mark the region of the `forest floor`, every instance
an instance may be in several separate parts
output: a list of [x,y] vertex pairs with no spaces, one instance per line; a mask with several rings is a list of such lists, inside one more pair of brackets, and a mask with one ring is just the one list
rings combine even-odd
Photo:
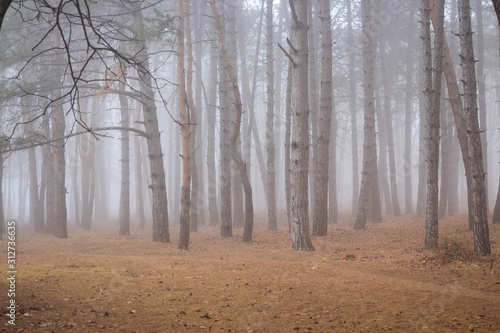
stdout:
[[0,283],[2,311],[0,332],[319,332],[500,332],[500,225],[489,225],[493,255],[480,258],[471,255],[472,235],[467,229],[465,217],[448,218],[440,222],[440,240],[447,246],[438,251],[423,250],[424,220],[407,218],[386,218],[382,224],[369,224],[366,230],[352,230],[353,221],[344,220],[330,227],[327,237],[312,237],[316,252],[292,252],[286,225],[280,225],[281,230],[270,232],[263,226],[256,227],[252,244],[241,243],[242,230],[236,229],[234,238],[221,239],[218,229],[205,227],[192,235],[190,251],[177,250],[177,227],[171,227],[172,240],[170,244],[152,243],[150,231],[136,231],[131,237],[118,237],[116,227],[89,232],[70,228],[70,239],[56,239],[47,235],[34,235],[29,226],[19,227],[17,243],[17,263],[16,298],[18,305],[15,327],[7,325],[6,240],[1,242],[2,273]]

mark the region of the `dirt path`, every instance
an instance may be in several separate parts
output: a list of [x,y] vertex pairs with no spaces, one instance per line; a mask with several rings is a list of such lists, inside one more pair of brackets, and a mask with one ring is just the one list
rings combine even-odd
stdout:
[[[348,221],[330,228],[328,237],[312,239],[316,252],[298,253],[290,251],[289,236],[283,225],[276,233],[258,227],[252,244],[242,244],[240,232],[232,239],[220,239],[218,230],[204,229],[192,236],[191,251],[177,251],[175,238],[170,245],[152,243],[149,234],[141,233],[125,238],[111,234],[109,230],[90,233],[73,230],[69,239],[61,240],[46,236],[32,237],[28,229],[18,241],[18,275],[16,299],[19,305],[15,328],[1,325],[0,332],[281,332],[500,332],[500,266],[498,246],[500,227],[491,225],[493,256],[473,261],[441,262],[442,254],[422,250],[423,221],[412,219],[389,219],[380,225],[369,225],[368,230],[354,231]],[[463,219],[456,218],[441,222],[441,237],[472,243],[472,238]],[[0,299],[6,309],[7,292],[1,292]],[[6,279],[1,276],[0,289],[6,291]],[[1,255],[5,258],[7,253],[2,245]],[[7,321],[4,309],[3,324]]]

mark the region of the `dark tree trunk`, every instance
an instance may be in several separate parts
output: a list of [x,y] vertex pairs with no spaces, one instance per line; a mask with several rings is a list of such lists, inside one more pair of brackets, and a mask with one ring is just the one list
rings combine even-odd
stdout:
[[377,162],[375,122],[374,87],[374,41],[370,29],[372,22],[372,9],[370,0],[361,0],[363,33],[363,63],[364,73],[363,77],[364,95],[364,123],[363,166],[361,186],[357,216],[354,229],[365,229],[369,207],[371,206],[372,221],[377,222],[381,221],[380,200],[378,189]]
[[439,160],[439,144],[441,87],[443,42],[444,32],[444,0],[436,0],[436,37],[434,43],[434,61],[435,67],[433,76],[431,55],[430,22],[430,9],[428,1],[424,0],[422,15],[422,37],[424,49],[425,83],[426,105],[427,143],[427,197],[426,220],[425,248],[438,248],[438,205],[439,195],[438,182]]
[[486,188],[484,168],[477,108],[477,90],[471,21],[470,4],[470,0],[459,0],[459,9],[460,41],[464,90],[464,105],[465,119],[467,130],[467,138],[469,151],[471,187],[472,191],[473,210],[474,249],[477,254],[491,254],[489,235]]
[[147,142],[150,165],[150,170],[152,197],[153,242],[170,242],[168,214],[168,207],[163,156],[161,145],[161,135],[159,130],[156,106],[154,103],[153,83],[149,68],[149,58],[148,51],[143,34],[144,30],[143,16],[141,10],[136,10],[133,15],[138,36],[138,41],[136,47],[138,51],[137,58],[142,67],[138,69],[140,89],[142,96],[144,125],[146,133],[148,133]]
[[330,4],[328,0],[321,0],[320,5],[321,31],[322,37],[322,42],[321,81],[321,90],[320,113],[319,131],[317,147],[318,156],[317,163],[316,193],[313,220],[313,235],[324,236],[327,234],[328,217],[328,196],[329,171],[329,167],[331,127],[331,121],[333,108],[332,97],[332,38],[331,25]]
[[309,150],[308,95],[308,47],[307,2],[299,0],[289,0],[292,15],[291,32],[291,50],[290,59],[292,63],[292,81],[291,104],[292,123],[291,142],[290,199],[290,226],[292,245],[292,250],[315,251],[310,239],[309,230],[308,199]]
[[276,194],[275,155],[274,124],[275,120],[274,109],[274,62],[273,27],[273,0],[267,0],[266,17],[266,60],[267,64],[266,68],[267,82],[267,114],[266,131],[267,165],[267,197],[268,219],[268,230],[277,230]]

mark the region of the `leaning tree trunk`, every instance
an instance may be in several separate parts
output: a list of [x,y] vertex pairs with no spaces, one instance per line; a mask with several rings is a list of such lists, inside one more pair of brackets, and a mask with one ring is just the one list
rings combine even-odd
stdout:
[[328,216],[328,200],[329,172],[329,152],[332,109],[332,37],[331,24],[330,5],[329,0],[322,0],[320,3],[320,11],[322,42],[321,85],[320,117],[317,150],[317,170],[315,204],[313,218],[313,234],[319,236],[324,236],[327,234]]
[[219,14],[215,4],[215,0],[210,0],[211,7],[218,33],[219,46],[221,50],[226,71],[232,86],[235,100],[236,100],[236,116],[234,124],[233,131],[231,138],[231,156],[237,167],[240,175],[245,195],[245,222],[243,240],[245,242],[249,242],[252,240],[253,224],[253,206],[252,189],[248,175],[246,165],[241,156],[241,152],[237,148],[237,144],[240,132],[242,112],[242,105],[240,92],[237,80],[233,70],[227,49]]
[[[364,72],[363,76],[364,92],[364,124],[363,165],[361,185],[357,215],[354,229],[364,229],[366,226],[367,217],[370,203],[374,206],[373,199],[376,199],[375,193],[375,187],[378,192],[378,184],[371,183],[378,180],[376,162],[377,158],[376,147],[375,116],[374,93],[374,37],[370,32],[370,27],[372,22],[371,7],[371,0],[361,0],[363,33],[363,62]],[[380,201],[378,205],[380,208]]]
[[[469,227],[472,231],[473,225],[473,213],[471,180],[470,163],[468,157],[469,156],[467,138],[467,133],[464,110],[461,99],[455,71],[446,38],[444,35],[443,40],[443,47],[442,66],[444,72],[448,90],[449,101],[453,112],[457,134],[460,143],[467,184],[467,188],[469,215]],[[435,0],[429,0],[431,8],[430,14],[432,23],[436,28]]]
[[435,53],[434,57],[435,61],[434,78],[432,71],[430,28],[430,8],[427,0],[423,0],[422,23],[422,36],[424,52],[426,108],[427,140],[427,197],[426,220],[425,248],[437,248],[438,244],[438,213],[439,191],[438,187],[439,155],[440,106],[441,92],[442,62],[444,27],[444,0],[437,0],[436,9],[436,37],[434,43],[434,47]]
[[470,0],[459,0],[459,16],[461,57],[462,61],[461,65],[462,69],[464,86],[464,105],[465,119],[467,130],[467,137],[469,152],[470,169],[473,209],[474,250],[478,254],[491,254],[489,235],[486,188],[481,144],[480,131],[477,111],[477,90],[471,21]]
[[274,124],[274,68],[274,57],[273,52],[274,48],[273,43],[273,0],[267,0],[266,17],[267,17],[266,24],[267,31],[266,40],[266,59],[267,65],[266,69],[267,81],[267,115],[266,128],[267,162],[267,197],[268,219],[268,230],[277,230],[276,193],[275,157]]
[[290,186],[290,230],[293,250],[314,251],[309,234],[308,197],[309,149],[308,96],[308,47],[307,2],[300,0],[289,0],[292,15],[290,48],[292,52],[288,55],[292,64],[292,74],[291,113],[293,118],[292,122]]

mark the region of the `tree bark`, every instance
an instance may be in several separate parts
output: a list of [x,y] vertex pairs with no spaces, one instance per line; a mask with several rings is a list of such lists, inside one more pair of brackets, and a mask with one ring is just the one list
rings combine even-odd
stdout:
[[329,171],[329,151],[331,131],[331,121],[333,108],[332,97],[333,92],[332,85],[332,41],[331,22],[330,5],[329,0],[322,0],[320,3],[320,11],[322,42],[322,48],[321,53],[322,57],[321,66],[321,90],[320,113],[319,132],[317,146],[318,157],[317,162],[317,170],[315,202],[313,220],[313,234],[319,236],[324,236],[327,234],[328,216],[328,196]]
[[412,169],[412,147],[411,143],[412,125],[413,125],[412,118],[413,83],[413,53],[415,52],[413,44],[413,39],[414,11],[414,7],[413,2],[410,4],[408,32],[408,47],[406,57],[407,57],[406,66],[406,72],[405,111],[405,123],[404,162],[405,206],[405,212],[407,216],[413,214],[412,183],[412,177],[411,173]]
[[[119,215],[119,222],[120,226],[119,231],[119,235],[126,236],[130,235],[130,143],[129,132],[124,129],[121,133],[121,181]],[[130,126],[130,113],[128,97],[121,93],[119,96],[121,115],[121,126],[127,128]],[[125,87],[126,77],[124,72],[122,79],[124,82],[119,82],[119,89],[121,92],[125,92]]]
[[430,8],[428,2],[423,0],[422,23],[422,36],[424,51],[425,90],[426,98],[427,150],[427,195],[426,218],[425,248],[429,249],[438,247],[438,241],[439,237],[438,228],[438,205],[439,195],[438,182],[439,160],[439,143],[441,86],[443,41],[444,35],[444,0],[437,0],[435,11],[436,11],[436,37],[434,43],[434,61],[435,67],[433,76],[432,70],[430,28]]
[[168,214],[168,207],[163,156],[160,139],[161,135],[159,130],[156,106],[154,102],[154,95],[152,87],[152,79],[149,68],[149,57],[147,48],[144,37],[144,26],[142,12],[136,9],[133,14],[135,24],[136,32],[138,36],[136,46],[138,63],[142,65],[138,70],[140,89],[142,96],[144,125],[146,133],[148,133],[147,142],[150,165],[150,170],[152,197],[153,242],[170,242]]
[[292,84],[291,103],[292,125],[291,140],[290,201],[290,231],[293,250],[315,251],[310,239],[309,230],[308,199],[309,149],[308,96],[308,47],[307,2],[299,0],[289,0],[292,15],[290,47],[292,51],[289,55],[292,62]]
[[266,65],[267,85],[267,115],[266,128],[267,162],[267,197],[268,219],[268,230],[277,230],[276,192],[275,157],[274,123],[275,119],[274,108],[274,74],[273,29],[273,0],[267,0],[266,15]]
[[[214,82],[217,82],[217,48],[216,43],[211,43],[210,54],[210,69],[209,80],[212,84],[209,85],[207,112],[207,161],[208,195],[209,223],[210,226],[217,226],[219,223],[219,216],[217,198],[217,189],[215,155],[215,137],[216,115],[216,108],[217,86]],[[211,33],[212,39],[216,38],[216,30],[214,25],[213,33]]]
[[352,216],[356,216],[358,210],[359,190],[358,142],[357,113],[356,83],[355,72],[355,57],[354,38],[352,26],[352,6],[351,1],[347,1],[347,10],[348,36],[347,34],[348,45],[352,46],[349,52],[349,105],[351,121],[351,139],[352,161],[353,174],[352,183],[352,187],[353,191],[352,196]]
[[177,0],[178,29],[177,42],[177,70],[178,92],[179,122],[181,130],[182,144],[182,175],[181,198],[180,231],[178,249],[188,249],[189,245],[190,223],[191,167],[190,118],[189,120],[186,103],[188,104],[186,95],[185,68],[184,59],[185,55],[184,48],[185,39],[184,34],[184,23],[185,19],[184,4],[184,0]]
[[365,229],[369,206],[372,205],[372,218],[374,221],[381,221],[381,214],[373,209],[377,205],[376,201],[378,197],[378,207],[380,207],[380,199],[378,191],[377,162],[375,122],[374,87],[374,37],[369,27],[372,23],[371,4],[371,0],[362,0],[361,5],[363,33],[363,64],[364,72],[363,76],[364,94],[364,124],[363,167],[361,185],[357,215],[354,229]]
[[469,152],[471,187],[472,191],[473,211],[474,249],[477,254],[491,254],[489,235],[486,188],[484,168],[477,108],[477,91],[473,43],[471,23],[470,4],[470,0],[459,0],[459,11],[460,41],[464,90],[464,104],[465,120],[467,131],[467,137]]
[[241,156],[241,152],[237,148],[237,143],[240,132],[242,112],[242,105],[240,92],[237,80],[231,63],[226,45],[219,14],[215,5],[215,0],[210,0],[213,15],[218,32],[219,46],[221,50],[226,71],[232,86],[232,88],[236,102],[236,117],[231,138],[231,156],[238,168],[245,194],[245,223],[243,239],[244,242],[249,242],[252,240],[253,222],[253,209],[252,188],[248,176],[246,165]]
[[[473,217],[472,194],[470,174],[470,168],[467,138],[464,110],[461,99],[455,71],[446,38],[444,35],[443,40],[443,49],[442,66],[447,85],[449,99],[453,112],[457,134],[460,144],[466,177],[469,213],[469,227],[472,231],[473,225]],[[431,21],[434,27],[436,27],[435,0],[429,0],[431,9],[430,13]]]

